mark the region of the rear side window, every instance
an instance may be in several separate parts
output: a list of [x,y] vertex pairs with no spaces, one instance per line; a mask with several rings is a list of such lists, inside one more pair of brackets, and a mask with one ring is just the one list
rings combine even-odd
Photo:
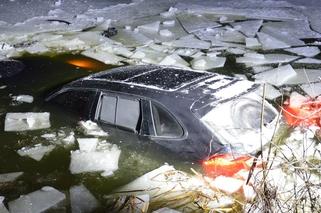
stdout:
[[162,137],[177,138],[182,136],[183,134],[183,130],[182,128],[173,116],[163,108],[160,106],[153,103],[152,104],[152,112],[154,123],[155,128],[156,136]]
[[63,107],[68,111],[76,115],[80,116],[80,118],[89,118],[93,103],[95,99],[96,91],[84,90],[67,90],[67,91],[57,95],[57,96],[53,98],[52,103],[56,104]]
[[141,115],[140,104],[139,100],[132,99],[128,99],[120,97],[108,96],[104,95],[101,99],[101,105],[99,113],[99,120],[103,122],[125,128],[134,132],[139,131],[139,128],[138,128]]

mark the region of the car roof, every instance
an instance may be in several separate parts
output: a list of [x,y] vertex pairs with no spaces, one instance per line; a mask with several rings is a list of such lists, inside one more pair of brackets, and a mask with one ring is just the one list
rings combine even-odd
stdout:
[[[166,102],[166,99],[173,99],[167,97],[174,97],[178,103],[183,101],[188,104],[192,111],[206,110],[202,114],[206,113],[217,104],[224,102],[249,92],[257,88],[257,85],[252,82],[231,77],[211,72],[191,70],[167,66],[145,65],[138,65],[134,66],[128,66],[120,67],[94,74],[67,84],[66,87],[76,87],[100,89],[146,97]],[[168,101],[172,104],[172,100]]]

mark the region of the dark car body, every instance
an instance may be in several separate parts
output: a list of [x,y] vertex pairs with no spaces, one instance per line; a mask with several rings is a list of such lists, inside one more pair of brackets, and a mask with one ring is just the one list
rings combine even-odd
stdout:
[[226,152],[226,145],[221,143],[209,128],[201,121],[201,117],[211,110],[215,105],[229,101],[252,91],[259,86],[250,82],[247,88],[239,91],[231,96],[219,97],[214,95],[242,80],[209,72],[202,72],[170,67],[163,67],[151,65],[145,66],[131,66],[116,68],[85,77],[67,84],[47,98],[48,101],[62,105],[67,109],[74,111],[83,119],[88,119],[97,122],[101,127],[112,126],[149,139],[185,158],[192,159],[203,159],[214,153]]

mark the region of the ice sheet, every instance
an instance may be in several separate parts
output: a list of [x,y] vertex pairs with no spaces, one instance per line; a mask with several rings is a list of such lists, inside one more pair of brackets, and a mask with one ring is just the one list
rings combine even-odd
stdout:
[[218,57],[214,56],[214,57],[205,56],[201,56],[201,57],[196,58],[191,61],[191,65],[193,69],[200,70],[207,70],[215,68],[223,67],[226,61],[226,58],[224,57]]
[[123,57],[115,55],[106,51],[101,50],[97,49],[98,50],[87,50],[82,52],[81,54],[85,56],[89,57],[102,62],[106,64],[111,64],[118,65],[122,63],[120,62],[124,60],[124,58]]
[[9,207],[10,213],[19,213],[23,212],[34,213],[39,213],[55,209],[60,209],[61,212],[64,208],[62,207],[64,203],[66,198],[65,194],[59,191],[52,187],[46,186],[39,190],[30,193],[26,195],[23,195],[19,198],[13,201],[9,201]]
[[[272,85],[268,84],[265,84],[265,98],[269,100],[272,100],[276,98],[281,96],[282,94],[279,90],[275,89]],[[263,85],[258,91],[257,89],[257,94],[261,96],[263,96]]]
[[234,28],[235,29],[241,32],[247,36],[248,37],[255,37],[256,34],[262,25],[263,21],[264,20],[251,20],[247,21],[239,22],[231,23],[231,24]]
[[320,49],[318,47],[310,46],[307,46],[303,47],[299,47],[286,49],[284,50],[292,53],[296,53],[295,54],[307,57],[313,57],[319,54],[320,53]]
[[104,141],[100,141],[94,151],[84,151],[80,150],[72,151],[71,154],[70,170],[72,174],[77,174],[89,172],[102,172],[101,175],[104,176],[108,176],[112,175],[114,171],[118,170],[118,162],[121,151],[116,145],[113,145]]
[[13,101],[22,102],[28,103],[32,103],[34,99],[32,96],[28,95],[19,95],[17,96],[12,96]]
[[36,130],[40,129],[49,128],[50,127],[50,123],[49,116],[50,118],[50,113],[46,112],[42,113],[34,113],[28,112],[30,113],[8,113],[6,114],[4,131],[17,131]]
[[261,43],[264,50],[279,49],[281,49],[290,47],[292,46],[283,41],[271,36],[271,35],[262,32],[258,32],[260,33],[257,33],[260,43]]
[[221,24],[214,22],[199,14],[187,13],[182,13],[176,16],[184,28],[188,33],[192,33],[199,30],[208,28],[212,28],[221,26]]
[[160,63],[165,57],[167,55],[163,52],[157,51],[148,47],[139,47],[141,48],[137,48],[134,53],[131,57],[131,58],[136,59],[140,59],[142,62],[147,63],[156,64]]
[[253,76],[255,79],[263,81],[269,83],[273,85],[280,86],[286,83],[291,79],[296,77],[297,74],[291,65],[284,65],[286,66],[281,66],[277,68],[259,73]]
[[300,86],[308,95],[312,97],[316,97],[321,95],[321,84],[319,81],[318,83],[304,84]]
[[31,147],[24,147],[16,152],[21,156],[27,156],[37,161],[40,161],[44,156],[45,155],[49,154],[55,147],[54,145],[50,145],[46,146],[41,144],[37,144]]
[[245,38],[246,47],[252,49],[257,49],[261,47],[261,43],[259,42],[257,38]]
[[8,173],[0,174],[0,183],[11,182],[16,180],[17,178],[23,174],[23,172],[11,172],[13,173]]
[[156,33],[159,32],[160,28],[160,21],[155,21],[157,22],[154,22],[138,26],[137,27],[138,30],[142,32],[152,33]]
[[294,62],[296,64],[310,64],[319,65],[321,64],[321,60],[313,58],[302,58],[304,59],[300,59]]
[[172,54],[167,56],[158,64],[161,65],[165,65],[174,66],[182,68],[189,68],[189,63],[188,63],[182,58],[178,55],[174,54]]
[[205,49],[209,49],[211,45],[209,42],[200,40],[196,38],[196,37],[192,35],[187,35],[189,36],[181,37],[180,39],[168,42],[163,42],[164,45],[172,46],[173,47],[184,48],[188,48]]
[[295,69],[296,73],[296,75],[295,77],[288,80],[287,83],[288,84],[304,84],[320,82],[321,78],[321,70],[315,69]]
[[122,44],[127,47],[134,47],[141,46],[149,44],[153,42],[154,41],[143,34],[139,32],[137,32],[130,30],[123,29],[119,29],[117,35],[113,36],[112,39],[113,40],[114,40],[121,43]]
[[244,63],[248,66],[255,66],[269,64],[289,63],[290,62],[300,57],[283,54],[247,54],[249,53],[245,54],[243,55],[245,56],[236,58],[236,62],[239,63]]
[[77,213],[94,212],[99,206],[100,205],[96,198],[92,195],[90,191],[83,185],[78,185],[80,186],[75,186],[71,187],[69,191],[70,195],[71,209],[72,213]]

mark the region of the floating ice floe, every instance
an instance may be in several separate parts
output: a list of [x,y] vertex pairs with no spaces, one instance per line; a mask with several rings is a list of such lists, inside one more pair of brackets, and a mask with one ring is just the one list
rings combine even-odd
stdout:
[[245,38],[246,47],[252,49],[257,49],[261,47],[261,43],[259,42],[257,38]]
[[99,140],[98,138],[78,138],[77,141],[78,141],[79,149],[80,151],[87,152],[91,152],[95,151],[98,144]]
[[226,51],[232,54],[237,55],[242,55],[246,53],[246,50],[242,48],[228,48]]
[[16,96],[12,96],[13,101],[19,102],[32,103],[34,99],[33,96],[27,95],[20,95]]
[[65,206],[64,207],[66,198],[65,194],[59,191],[52,187],[46,186],[41,189],[30,193],[26,195],[23,195],[19,198],[13,201],[9,201],[9,207],[10,213],[18,213],[25,212],[40,213],[45,212],[50,210],[53,211],[66,211]]
[[80,185],[78,186],[74,186],[70,188],[69,192],[70,194],[71,210],[73,213],[77,213],[94,212],[100,205],[98,201],[97,200],[84,185]]
[[243,63],[247,66],[256,66],[260,65],[271,64],[288,63],[297,59],[298,59],[298,56],[294,56],[283,54],[265,54],[251,53],[247,53],[242,57],[240,57],[236,58],[236,62],[239,63]]
[[24,147],[17,151],[17,153],[21,156],[27,156],[37,161],[40,161],[44,156],[45,155],[50,153],[55,147],[54,145],[50,145],[46,146],[41,144],[37,144],[31,147]]
[[10,173],[0,174],[0,183],[10,182],[14,181],[24,173],[22,172],[14,172]]
[[281,49],[290,47],[292,46],[288,44],[283,41],[280,40],[265,33],[261,32],[260,32],[258,33],[257,33],[259,40],[262,45],[262,48],[265,50],[277,49]]
[[136,59],[140,59],[142,62],[146,63],[157,64],[159,63],[165,58],[166,54],[162,52],[154,50],[149,47],[140,47],[138,48],[137,48],[131,57],[132,58]]
[[9,213],[9,212],[5,206],[4,206],[3,202],[5,198],[2,196],[0,196],[0,212],[3,213]]
[[306,64],[319,65],[321,64],[321,60],[313,58],[302,58],[304,59],[300,59],[294,62],[296,64]]
[[182,13],[176,16],[184,28],[188,33],[192,33],[199,30],[208,28],[212,28],[221,26],[222,25],[218,23],[208,19],[205,17],[201,15],[190,13]]
[[173,47],[184,48],[188,48],[205,49],[209,49],[211,45],[209,42],[200,40],[196,38],[196,37],[192,35],[188,35],[188,36],[181,37],[180,39],[172,41],[167,42],[163,42],[164,45],[172,46]]
[[296,75],[288,80],[286,83],[289,84],[304,84],[320,82],[321,78],[321,70],[315,69],[295,69]]
[[[114,171],[118,170],[118,162],[121,151],[116,145],[113,145],[104,141],[100,141],[94,148],[95,142],[94,142],[89,146],[82,144],[81,146],[82,150],[71,151],[71,155],[70,170],[72,174],[78,174],[88,172],[102,172],[101,175],[104,176],[108,176],[112,175]],[[80,143],[85,143],[86,141],[84,140]]]
[[97,124],[98,123],[96,123],[92,121],[89,120],[85,121],[80,121],[79,124],[80,126],[83,130],[86,135],[99,136],[108,136],[108,133],[102,130]]
[[124,58],[113,54],[105,51],[99,50],[87,50],[80,53],[83,55],[97,60],[102,62],[106,64],[113,64],[117,65],[120,64],[121,61],[125,59]]
[[261,26],[262,26],[263,20],[248,20],[250,21],[246,21],[231,23],[231,24],[234,28],[235,29],[241,32],[247,36],[248,37],[255,37],[256,34]]
[[206,56],[203,56],[196,58],[191,61],[191,65],[193,69],[202,70],[207,70],[215,68],[223,67],[226,61],[226,58],[224,57],[218,57],[214,56],[212,57]]
[[127,47],[134,47],[147,45],[152,43],[154,41],[143,34],[142,33],[129,30],[124,29],[126,30],[119,29],[117,35],[116,35],[112,37],[112,40],[114,40],[121,43],[122,44]]
[[302,89],[303,90],[311,97],[316,97],[321,95],[321,82],[317,82],[319,83],[312,83],[300,85],[300,86]]
[[48,128],[50,127],[50,123],[49,116],[50,118],[50,113],[46,112],[42,113],[34,113],[28,112],[30,113],[8,113],[6,114],[4,131],[17,131],[34,130]]
[[167,56],[158,64],[161,65],[166,65],[179,67],[184,68],[189,68],[189,64],[182,58],[178,55],[176,54],[172,54]]
[[313,57],[319,54],[320,53],[320,49],[317,47],[309,46],[305,46],[303,47],[298,47],[285,49],[285,51],[292,52],[290,53],[295,53],[295,54],[307,57]]
[[276,86],[280,86],[287,83],[289,79],[296,77],[297,74],[291,65],[284,65],[286,66],[281,66],[277,68],[259,73],[253,76],[256,80],[258,80],[266,82]]
[[197,49],[187,48],[179,48],[175,50],[174,53],[175,54],[182,56],[191,56],[197,52],[199,51]]

